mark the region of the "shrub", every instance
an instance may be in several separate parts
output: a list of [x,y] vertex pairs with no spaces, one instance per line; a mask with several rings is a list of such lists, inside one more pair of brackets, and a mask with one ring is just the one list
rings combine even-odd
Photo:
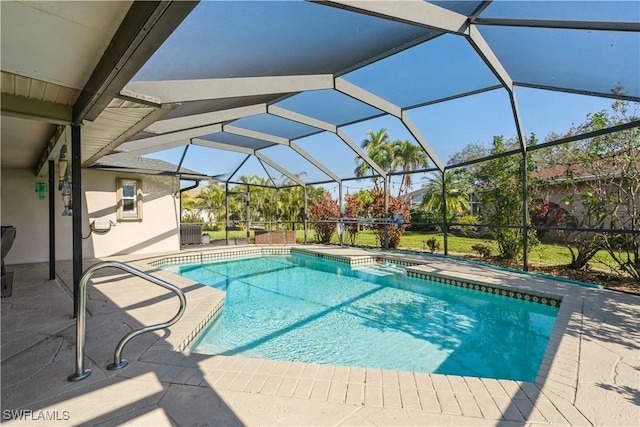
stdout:
[[328,221],[339,216],[339,209],[337,201],[331,198],[330,194],[324,193],[309,209],[311,218],[313,222],[313,227],[320,242],[324,244],[330,244],[333,233],[336,231],[336,224],[333,222],[317,222],[320,221]]
[[483,258],[487,258],[491,256],[491,250],[487,245],[480,243],[476,244],[473,244],[471,248],[478,253],[478,255],[482,257]]
[[[406,223],[397,227],[394,225],[377,225],[373,227],[374,232],[381,243],[381,247],[384,247],[385,241],[385,234],[388,233],[389,241],[389,248],[393,249],[397,249],[399,245],[401,237],[407,227]],[[389,202],[388,207],[389,217],[393,213],[399,213],[403,215],[405,222],[409,222],[411,218],[407,202],[389,195]],[[385,218],[384,201],[384,192],[377,189],[371,190],[372,200],[372,205],[371,210],[374,218]]]
[[431,238],[425,241],[425,243],[429,249],[432,254],[437,250],[441,249],[440,248],[440,245],[438,240],[434,237]]
[[459,218],[457,222],[461,224],[460,229],[461,233],[465,236],[470,236],[478,234],[476,226],[472,226],[472,224],[480,224],[481,220],[480,217],[472,215],[464,215]]

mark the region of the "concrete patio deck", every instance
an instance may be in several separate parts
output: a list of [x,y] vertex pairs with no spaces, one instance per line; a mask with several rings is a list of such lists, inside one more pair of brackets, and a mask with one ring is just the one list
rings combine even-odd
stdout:
[[[478,280],[504,288],[561,297],[562,304],[539,375],[535,383],[277,361],[241,357],[192,354],[183,349],[191,336],[203,326],[223,301],[223,293],[147,265],[155,256],[113,257],[179,285],[187,295],[187,313],[173,327],[134,338],[124,349],[124,356],[131,364],[119,372],[106,370],[119,339],[133,329],[170,319],[178,308],[177,299],[162,289],[113,268],[100,270],[88,288],[86,366],[94,372],[85,380],[73,383],[66,380],[75,370],[75,320],[71,319],[71,262],[57,262],[59,280],[47,281],[48,264],[8,265],[8,270],[14,272],[13,296],[2,299],[1,393],[2,421],[10,425],[84,425],[101,426],[124,425],[203,425],[224,426],[247,425],[470,425],[574,425],[640,426],[640,297],[611,291],[581,287],[558,281],[484,267],[450,259],[405,255],[414,263],[413,270]],[[301,248],[339,257],[375,257],[370,251],[334,247],[305,246]],[[206,248],[207,252],[242,248]],[[179,252],[198,254],[202,247]],[[86,261],[85,268],[97,261]]]

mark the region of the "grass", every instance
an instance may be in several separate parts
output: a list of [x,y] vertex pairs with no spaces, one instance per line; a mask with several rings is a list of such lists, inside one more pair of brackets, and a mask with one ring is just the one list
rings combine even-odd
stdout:
[[[529,261],[555,266],[568,265],[571,261],[571,256],[568,247],[561,245],[543,243],[533,248],[529,253]],[[481,243],[489,247],[493,255],[499,254],[496,240],[448,234],[448,250],[450,254],[478,254],[471,248],[476,244]],[[435,253],[444,253],[444,237],[442,233],[435,233],[412,231],[406,231],[401,238],[399,249],[425,251],[429,251],[423,248],[423,241],[435,237],[439,243],[441,249]],[[614,264],[613,258],[605,251],[601,250],[589,263],[592,267],[601,269]],[[377,239],[372,231],[361,231],[356,238],[356,245],[363,246],[380,247]],[[207,231],[212,240],[225,240],[225,230],[219,231]],[[246,239],[246,231],[240,230],[234,230],[229,232],[230,239]],[[304,230],[296,230],[296,241],[302,243],[304,239]],[[308,242],[315,243],[316,239],[314,230],[308,230]],[[339,244],[338,237],[335,233],[332,239],[332,244]],[[250,236],[253,238],[253,231]]]

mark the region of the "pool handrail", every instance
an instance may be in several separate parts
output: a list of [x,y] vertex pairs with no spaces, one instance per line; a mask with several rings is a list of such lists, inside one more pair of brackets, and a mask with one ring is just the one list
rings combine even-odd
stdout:
[[115,267],[160,286],[171,291],[177,295],[180,301],[180,307],[176,315],[169,321],[144,327],[130,332],[123,337],[118,344],[114,353],[114,363],[108,365],[106,369],[113,370],[121,369],[127,366],[128,362],[122,359],[122,352],[126,344],[133,338],[141,334],[168,327],[176,323],[183,315],[186,309],[186,298],[182,290],[172,284],[124,263],[116,261],[103,261],[88,268],[82,275],[79,286],[79,297],[78,314],[76,324],[76,372],[68,377],[68,381],[79,381],[88,377],[91,373],[91,369],[84,369],[84,354],[86,319],[86,286],[90,279],[97,270],[108,267]]

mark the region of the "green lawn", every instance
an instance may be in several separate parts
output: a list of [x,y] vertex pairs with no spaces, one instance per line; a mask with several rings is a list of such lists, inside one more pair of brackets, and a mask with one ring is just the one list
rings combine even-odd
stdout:
[[[562,245],[550,244],[540,244],[532,249],[529,254],[529,261],[538,262],[550,265],[563,265],[571,263],[571,258],[568,248]],[[459,236],[449,234],[448,239],[448,247],[450,255],[463,254],[477,254],[471,247],[478,243],[483,243],[490,248],[493,255],[498,254],[497,243],[489,239]],[[406,231],[401,238],[399,249],[416,250],[423,251],[423,241],[434,237],[439,241],[440,249],[435,253],[444,253],[444,237],[442,233],[432,233],[412,231]],[[356,246],[379,246],[376,237],[372,231],[361,231],[356,238]],[[593,267],[600,268],[604,267],[603,263],[607,265],[613,265],[613,261],[607,251],[600,251],[590,263]],[[246,239],[246,231],[240,230],[229,231],[230,239]],[[212,240],[225,240],[225,231],[207,231]],[[304,239],[304,230],[296,230],[296,241],[302,243]],[[314,230],[308,230],[308,242],[312,243],[316,242]],[[339,244],[338,235],[334,234],[332,243]],[[253,239],[253,230],[250,235]]]

